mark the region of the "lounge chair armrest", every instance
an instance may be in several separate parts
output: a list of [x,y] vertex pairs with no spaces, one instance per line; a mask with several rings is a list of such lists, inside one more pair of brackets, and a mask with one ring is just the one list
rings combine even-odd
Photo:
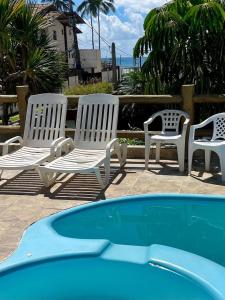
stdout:
[[50,147],[51,151],[51,155],[55,155],[56,151],[57,151],[57,147],[59,143],[65,140],[65,138],[64,137],[60,137],[52,142]]
[[20,136],[16,136],[12,138],[11,138],[3,143],[2,154],[3,155],[8,154],[8,152],[9,146],[13,144],[13,142],[18,141],[20,144],[21,146],[23,142],[23,138]]
[[109,156],[110,156],[112,147],[118,147],[119,145],[119,140],[120,139],[116,138],[112,140],[107,144],[106,149],[106,155]]
[[65,149],[65,152],[68,153],[70,149],[74,149],[75,145],[73,140],[71,138],[67,138],[65,139],[58,144],[56,150],[56,157],[60,157],[62,154],[62,150]]

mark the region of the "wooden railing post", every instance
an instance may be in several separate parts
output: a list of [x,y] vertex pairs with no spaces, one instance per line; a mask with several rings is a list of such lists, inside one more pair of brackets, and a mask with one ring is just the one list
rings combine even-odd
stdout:
[[28,93],[29,87],[26,85],[22,86],[17,86],[16,88],[18,100],[18,104],[20,120],[20,128],[21,134],[23,134],[25,123],[27,107],[26,97]]
[[194,84],[190,84],[188,85],[182,85],[181,92],[183,100],[183,110],[189,114],[190,116],[190,124],[191,126],[194,122],[194,105],[193,98],[195,90],[195,86]]

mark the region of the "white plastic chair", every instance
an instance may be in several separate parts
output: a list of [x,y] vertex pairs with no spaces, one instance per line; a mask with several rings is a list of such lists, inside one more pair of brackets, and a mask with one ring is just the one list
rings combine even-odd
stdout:
[[[189,143],[188,166],[188,171],[189,175],[191,174],[193,154],[195,150],[201,149],[205,151],[205,167],[206,171],[209,171],[210,165],[211,151],[214,151],[218,156],[220,160],[222,176],[222,181],[225,182],[225,113],[220,113],[212,116],[207,119],[201,123],[196,125],[191,126],[190,130]],[[195,133],[196,129],[202,128],[211,123],[213,123],[213,134],[211,139],[195,139]]]
[[[59,156],[64,146],[67,152],[69,147],[76,148],[64,156],[59,158],[48,164],[39,168],[40,175],[46,187],[50,186],[55,180],[58,173],[95,173],[96,176],[99,183],[102,188],[108,184],[110,175],[110,158],[113,151],[117,154],[121,166],[126,162],[126,147],[120,145],[116,135],[118,116],[119,104],[119,100],[117,96],[102,94],[94,94],[80,97],[78,107],[75,137],[74,143],[70,138],[62,142],[58,146]],[[105,179],[103,183],[99,167],[104,164],[105,170]]]
[[[63,140],[64,140],[65,124],[67,105],[67,98],[62,95],[46,93],[46,94],[33,95],[29,98],[28,103],[25,126],[23,138],[19,136],[14,137],[3,143],[2,157],[0,157],[0,169],[2,174],[3,170],[22,170],[35,169],[42,163],[48,160],[51,160],[55,158],[55,152],[57,144]],[[21,147],[19,150],[8,154],[9,146],[14,144],[15,140],[19,142]]]
[[[177,147],[178,160],[179,164],[179,168],[180,172],[184,171],[185,147],[185,138],[188,124],[190,120],[189,115],[183,111],[177,110],[164,110],[154,114],[150,119],[144,122],[145,140],[145,169],[148,169],[149,159],[150,153],[150,149],[153,144],[156,144],[156,161],[159,162],[160,158],[160,148],[161,144],[175,144]],[[162,131],[158,134],[153,134],[149,129],[149,125],[158,117],[160,117],[162,121]],[[181,133],[179,133],[180,122],[182,117],[186,118],[185,119]]]

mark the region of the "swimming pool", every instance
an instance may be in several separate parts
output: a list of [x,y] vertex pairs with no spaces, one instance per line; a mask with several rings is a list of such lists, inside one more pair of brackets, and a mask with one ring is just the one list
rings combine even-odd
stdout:
[[70,209],[41,220],[29,227],[24,235],[18,248],[13,255],[0,264],[0,300],[94,300],[157,300],[161,299],[172,300],[192,300],[225,299],[225,199],[221,197],[188,195],[140,195],[111,200],[102,201]]

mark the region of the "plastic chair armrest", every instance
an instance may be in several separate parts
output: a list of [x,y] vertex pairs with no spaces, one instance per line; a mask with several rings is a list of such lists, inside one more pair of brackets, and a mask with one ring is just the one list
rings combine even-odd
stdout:
[[74,141],[71,138],[67,138],[65,139],[58,144],[56,150],[56,157],[60,157],[62,154],[62,150],[65,149],[65,152],[68,153],[69,151],[69,149],[74,149],[75,147]]
[[18,141],[19,141],[19,142],[21,146],[23,142],[23,138],[20,136],[16,136],[12,138],[11,138],[3,143],[2,154],[3,155],[8,154],[9,146],[13,144],[13,142]]

